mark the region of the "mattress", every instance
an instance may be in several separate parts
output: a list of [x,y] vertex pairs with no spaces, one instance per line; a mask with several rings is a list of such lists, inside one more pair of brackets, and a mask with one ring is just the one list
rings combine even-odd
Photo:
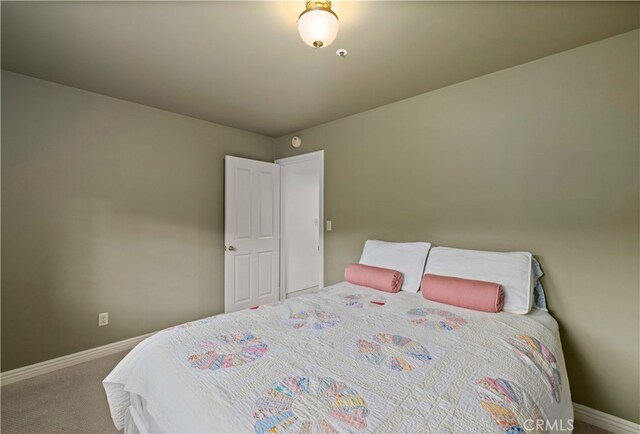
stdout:
[[511,432],[555,432],[571,427],[573,416],[569,386],[556,321],[546,312],[535,310],[528,315],[478,312],[428,301],[414,293],[388,294],[343,282],[310,294],[253,309],[210,317],[167,329],[145,340],[130,352],[103,382],[116,428],[131,432],[255,432],[259,433],[376,432],[435,432],[441,433]]

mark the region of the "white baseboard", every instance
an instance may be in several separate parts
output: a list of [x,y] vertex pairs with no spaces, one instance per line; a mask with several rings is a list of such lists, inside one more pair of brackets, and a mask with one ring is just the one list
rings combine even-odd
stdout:
[[623,419],[576,403],[573,403],[575,419],[595,426],[606,430],[616,434],[624,434],[629,433],[636,434],[640,433],[640,425]]
[[144,335],[83,351],[54,359],[0,373],[0,385],[2,386],[44,374],[85,362],[97,359],[112,354],[131,349],[154,333]]

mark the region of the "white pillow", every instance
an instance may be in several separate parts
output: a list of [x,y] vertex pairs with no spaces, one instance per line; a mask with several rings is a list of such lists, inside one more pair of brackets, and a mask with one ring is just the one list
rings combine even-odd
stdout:
[[419,289],[424,269],[425,263],[431,244],[423,242],[399,243],[388,242],[373,240],[367,240],[360,260],[360,264],[390,269],[403,273],[403,281],[402,290],[416,293]]
[[532,254],[527,252],[500,252],[478,251],[439,247],[431,249],[425,268],[425,273],[492,282],[502,285],[505,296],[503,311],[521,314],[526,314],[531,310],[533,302],[533,289]]

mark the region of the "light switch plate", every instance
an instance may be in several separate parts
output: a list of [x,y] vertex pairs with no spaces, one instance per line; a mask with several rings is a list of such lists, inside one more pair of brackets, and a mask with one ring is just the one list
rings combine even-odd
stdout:
[[326,230],[328,231],[332,231],[332,222],[331,220],[327,220],[326,225]]

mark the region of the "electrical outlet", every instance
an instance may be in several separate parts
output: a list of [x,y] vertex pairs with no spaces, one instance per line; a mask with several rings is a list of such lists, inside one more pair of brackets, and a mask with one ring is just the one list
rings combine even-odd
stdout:
[[105,313],[100,313],[98,316],[98,326],[104,326],[108,325],[109,321],[109,316],[108,312],[103,312]]

